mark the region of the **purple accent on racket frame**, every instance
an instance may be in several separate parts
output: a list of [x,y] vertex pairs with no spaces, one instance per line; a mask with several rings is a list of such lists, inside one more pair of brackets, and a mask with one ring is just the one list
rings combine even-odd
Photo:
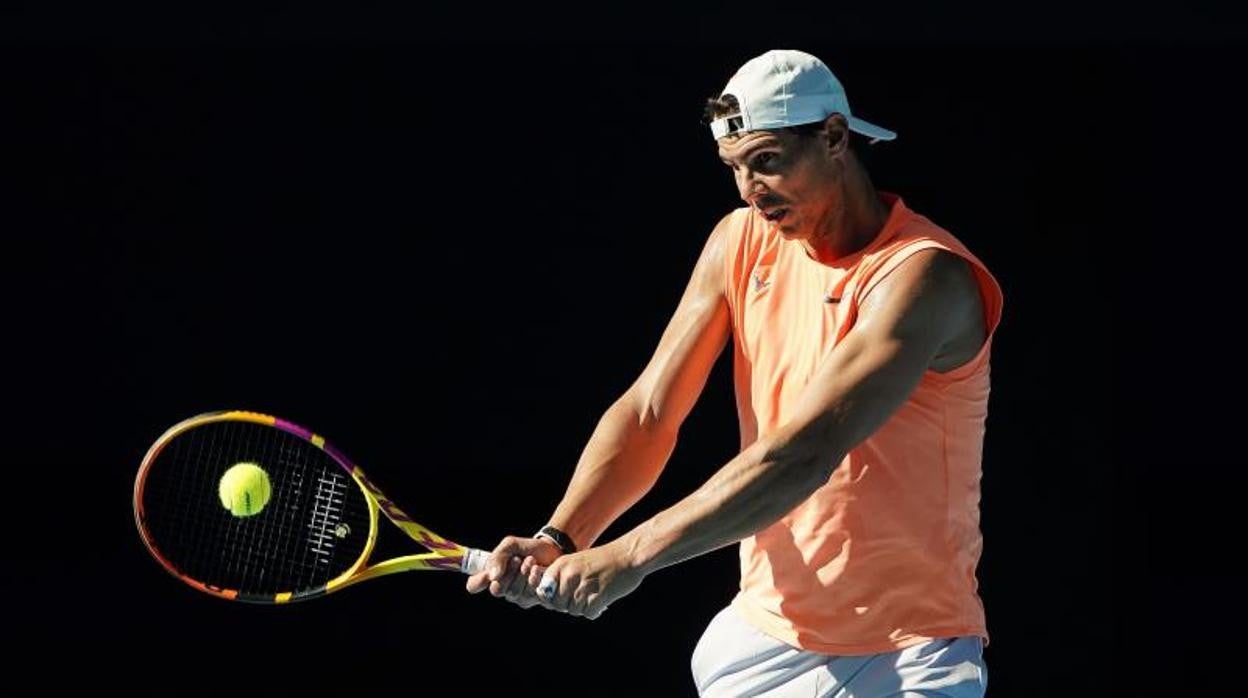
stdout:
[[275,418],[274,425],[278,428],[310,441],[313,435],[312,432],[302,427],[279,418]]
[[355,474],[377,501],[380,507],[385,511],[387,516],[393,520],[413,523],[417,523],[404,513],[375,486],[364,474],[359,468],[352,468],[353,473]]
[[431,566],[443,569],[458,571],[462,569],[462,558],[457,557],[455,558],[440,558],[429,560],[427,561]]
[[435,550],[457,550],[459,546],[448,541],[438,541],[432,538],[426,532],[421,532],[420,543],[427,548]]
[[342,452],[337,449],[331,444],[327,442],[323,442],[322,449],[337,461],[345,469],[349,472],[354,471],[355,467]]

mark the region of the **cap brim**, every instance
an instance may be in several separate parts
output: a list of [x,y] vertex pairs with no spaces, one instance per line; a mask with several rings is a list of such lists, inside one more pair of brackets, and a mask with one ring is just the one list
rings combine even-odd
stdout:
[[875,125],[855,117],[849,117],[847,121],[850,130],[868,137],[873,140],[885,140],[889,141],[893,140],[898,136],[895,132]]

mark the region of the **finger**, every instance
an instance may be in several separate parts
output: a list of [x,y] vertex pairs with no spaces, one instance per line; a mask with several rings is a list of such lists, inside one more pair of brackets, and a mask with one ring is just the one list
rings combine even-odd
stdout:
[[486,564],[486,571],[491,581],[500,581],[506,572],[508,561],[512,557],[521,552],[520,547],[520,540],[513,536],[505,536],[492,552]]
[[543,578],[547,568],[535,564],[531,566],[527,574],[530,591],[540,597],[538,593],[538,589]]
[[567,611],[571,615],[576,616],[580,616],[584,615],[587,609],[587,600],[588,594],[586,590],[586,585],[580,583],[575,590],[571,593]]
[[513,600],[509,594],[512,586],[518,581],[522,584],[525,582],[518,572],[520,561],[518,557],[513,556],[507,560],[505,570],[499,577],[497,581],[491,582],[490,587],[491,593],[497,597],[503,596],[508,598],[508,600]]
[[525,577],[519,573],[519,568],[522,562],[517,558],[513,557],[509,563],[509,568],[508,581],[504,583],[500,582],[503,586],[503,592],[508,601],[517,602],[527,596],[527,581]]
[[556,591],[553,597],[550,601],[550,604],[554,610],[567,613],[572,602],[572,598],[573,594],[580,585],[581,582],[579,574],[570,574],[564,573],[558,580]]
[[558,595],[559,585],[556,577],[547,571],[540,576],[540,580],[535,586],[536,596],[542,605],[552,610],[558,610],[554,605],[554,601]]
[[536,560],[532,555],[528,555],[524,559],[521,564],[519,572],[521,576],[528,578],[531,569],[536,564]]
[[603,614],[607,610],[608,606],[604,603],[603,604],[601,595],[597,593],[587,595],[587,605],[584,616],[591,620],[595,620]]
[[466,589],[469,593],[476,594],[488,588],[490,582],[487,571],[483,571],[476,574],[469,576],[466,583]]
[[537,584],[537,595],[544,606],[552,602],[559,592],[559,583],[554,577],[549,574],[543,574],[542,578],[540,578]]

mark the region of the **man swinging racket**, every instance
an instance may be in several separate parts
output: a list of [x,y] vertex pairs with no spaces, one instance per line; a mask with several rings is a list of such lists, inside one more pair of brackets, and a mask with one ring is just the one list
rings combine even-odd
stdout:
[[[1002,292],[987,268],[955,237],[909,207],[897,195],[875,190],[857,152],[897,134],[852,116],[842,84],[819,59],[797,50],[767,51],[744,64],[707,107],[712,135],[746,205],[727,214],[711,232],[677,308],[645,370],[601,418],[548,525],[531,537],[508,536],[495,548],[486,571],[469,577],[467,589],[594,619],[660,569],[740,541],[740,592],[711,621],[693,653],[692,670],[700,695],[983,696],[987,678],[981,650],[988,636],[975,573],[982,545],[979,518],[981,459],[989,392],[990,340],[1002,314]],[[695,492],[613,541],[598,542],[601,533],[656,482],[722,348],[731,343],[742,450]]]

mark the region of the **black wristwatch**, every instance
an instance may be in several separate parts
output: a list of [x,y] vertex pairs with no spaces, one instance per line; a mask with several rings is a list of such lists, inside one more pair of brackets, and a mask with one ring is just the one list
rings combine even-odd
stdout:
[[577,548],[570,537],[562,531],[550,525],[545,525],[533,537],[544,536],[550,539],[564,554],[568,554],[576,552]]

